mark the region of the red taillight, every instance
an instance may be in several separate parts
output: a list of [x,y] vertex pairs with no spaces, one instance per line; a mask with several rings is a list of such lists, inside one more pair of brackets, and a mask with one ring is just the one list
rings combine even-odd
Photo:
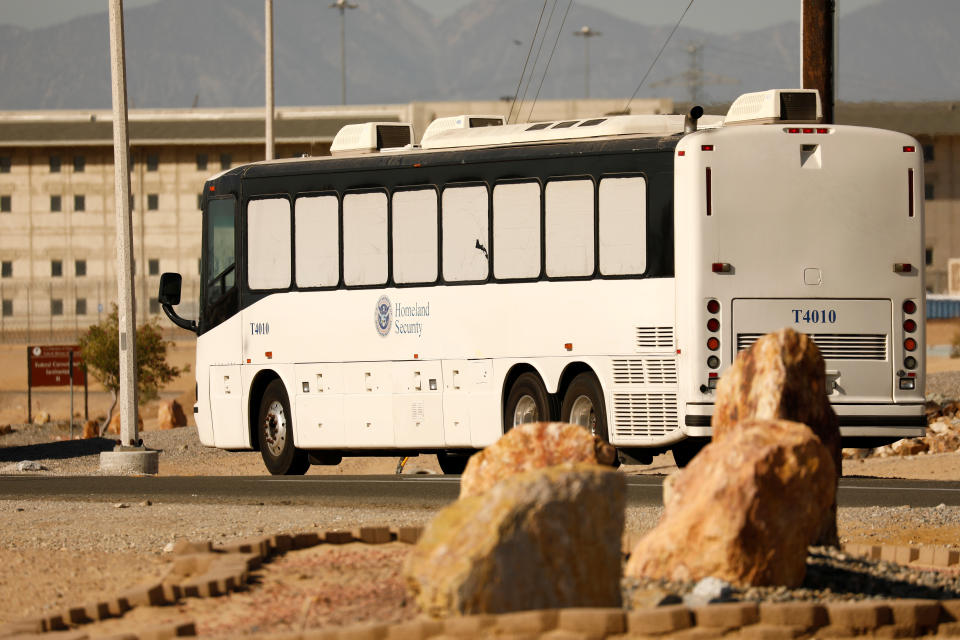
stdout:
[[916,151],[916,150],[915,146],[903,146],[903,152],[908,153],[912,153]]
[[707,304],[707,308],[708,312],[713,313],[718,313],[720,309],[720,303],[714,299],[710,299]]
[[913,351],[917,348],[917,343],[915,339],[911,338],[907,338],[904,342],[904,348],[908,351]]
[[209,188],[210,193],[215,191],[215,187],[216,186],[212,185]]
[[916,312],[917,308],[916,303],[911,300],[906,300],[903,304],[903,311],[908,314],[912,314]]
[[802,133],[806,134],[810,134],[814,133],[814,129],[812,128],[803,128],[802,131]]
[[704,151],[713,151],[714,149],[714,145],[710,144],[706,144],[701,146],[701,150]]
[[714,332],[718,331],[720,327],[719,319],[714,318],[710,318],[707,323],[707,327],[709,331]]
[[800,129],[798,128],[787,128],[786,131],[791,134],[795,134],[800,133]]
[[680,150],[677,155],[680,156],[685,156],[685,152],[684,150]]
[[827,128],[817,128],[816,131],[816,133],[821,134],[825,134],[829,133],[829,129]]
[[908,319],[904,321],[903,327],[906,332],[911,333],[915,331],[917,327],[916,322],[912,319]]
[[714,337],[710,337],[707,342],[707,346],[711,351],[715,351],[719,349],[720,344],[719,339]]

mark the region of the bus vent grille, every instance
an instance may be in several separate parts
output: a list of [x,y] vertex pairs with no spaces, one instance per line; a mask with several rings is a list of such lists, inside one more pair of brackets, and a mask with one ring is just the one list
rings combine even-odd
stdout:
[[636,327],[636,345],[638,349],[663,348],[672,348],[674,343],[673,331],[672,327]]
[[643,384],[644,380],[643,369],[643,361],[639,359],[613,359],[613,378],[615,384]]
[[614,429],[618,438],[662,436],[678,428],[677,395],[672,393],[666,394],[614,394]]
[[657,384],[677,384],[677,372],[675,360],[659,359],[651,359],[645,361],[647,377],[647,382]]
[[[826,360],[862,360],[883,361],[887,360],[887,336],[883,334],[810,334]],[[742,333],[737,335],[737,351],[746,349],[753,345],[763,334],[759,333]]]

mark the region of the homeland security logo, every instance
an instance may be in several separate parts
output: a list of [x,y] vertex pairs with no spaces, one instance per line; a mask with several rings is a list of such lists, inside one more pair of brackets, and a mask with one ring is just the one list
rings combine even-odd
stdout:
[[389,333],[391,328],[392,314],[392,308],[390,299],[385,294],[378,299],[376,304],[375,315],[375,322],[377,331],[381,337],[386,337]]

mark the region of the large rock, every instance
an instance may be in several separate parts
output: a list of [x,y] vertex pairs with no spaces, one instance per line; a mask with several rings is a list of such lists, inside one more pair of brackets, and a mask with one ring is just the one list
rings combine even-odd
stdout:
[[806,425],[783,420],[749,420],[705,447],[686,468],[674,475],[662,519],[655,528],[635,545],[625,571],[628,576],[693,582],[711,576],[739,586],[760,585],[784,585],[795,588],[803,582],[807,549],[816,537],[823,514],[835,501],[836,476],[830,452]]
[[557,422],[538,422],[520,425],[510,430],[496,442],[471,457],[461,477],[461,498],[482,494],[503,479],[515,474],[568,462],[612,465],[617,456],[613,447],[594,436],[582,426]]
[[168,430],[173,428],[187,426],[187,421],[186,416],[180,403],[175,400],[171,400],[161,404],[158,409],[157,417],[158,423],[157,428],[161,430]]
[[50,414],[45,411],[38,411],[33,417],[33,424],[41,426],[47,424],[50,420]]
[[82,439],[88,439],[97,438],[100,436],[99,429],[100,426],[98,420],[87,420],[84,424],[82,432]]
[[[737,423],[757,419],[774,419],[795,421],[809,426],[827,448],[833,460],[837,479],[842,475],[841,444],[838,421],[826,394],[825,363],[818,348],[810,337],[787,328],[761,337],[748,349],[740,352],[729,370],[724,373],[718,385],[715,408],[712,420],[713,440],[720,440],[737,427]],[[821,529],[816,541],[821,544],[838,545],[835,503],[824,515]]]
[[533,609],[568,607],[620,607],[621,541],[624,523],[625,487],[623,475],[609,468],[583,463],[560,465],[513,475],[483,494],[461,499],[441,511],[429,524],[407,560],[404,571],[407,584],[421,610],[430,615],[497,613]]

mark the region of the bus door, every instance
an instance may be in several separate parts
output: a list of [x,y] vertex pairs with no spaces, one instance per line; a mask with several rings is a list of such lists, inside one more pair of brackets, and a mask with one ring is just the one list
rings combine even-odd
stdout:
[[[242,408],[243,388],[240,377],[241,351],[241,326],[239,292],[237,276],[237,249],[238,245],[236,199],[231,197],[210,199],[204,215],[203,280],[200,338],[198,342],[197,374],[200,393],[206,388],[210,415],[209,419],[216,447],[236,447],[249,446],[247,430],[242,422]],[[207,370],[200,370],[201,362]]]

